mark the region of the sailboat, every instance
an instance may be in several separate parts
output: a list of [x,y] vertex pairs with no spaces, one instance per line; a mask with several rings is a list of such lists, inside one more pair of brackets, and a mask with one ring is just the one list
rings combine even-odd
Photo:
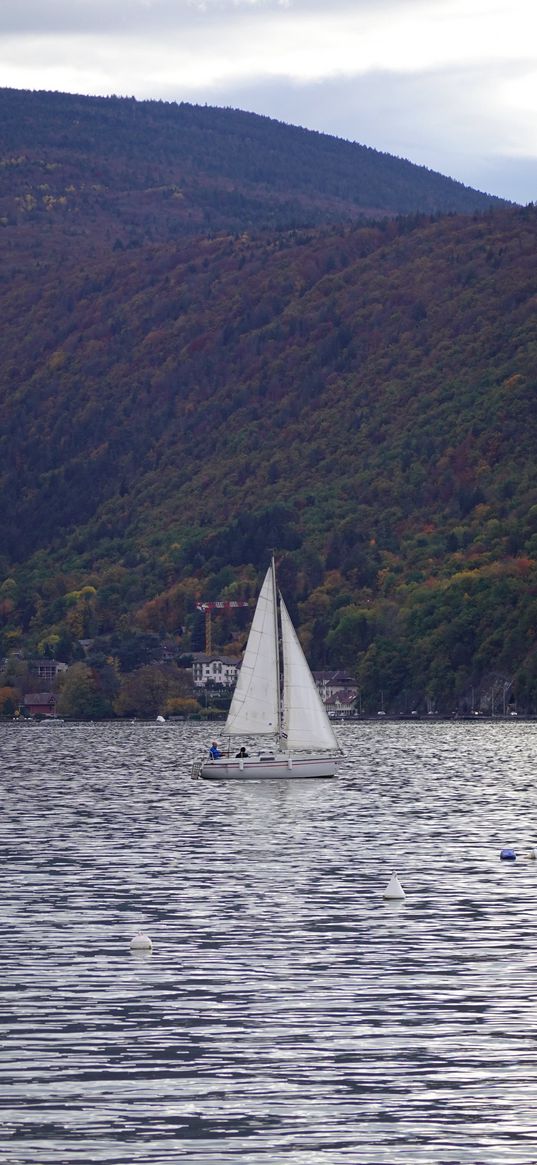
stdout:
[[[192,775],[206,780],[235,779],[294,779],[335,777],[336,755],[340,751],[334,732],[282,597],[277,590],[275,564],[272,558],[259,595],[241,667],[224,729],[229,741],[227,754],[194,763]],[[257,738],[256,749],[247,753],[243,745],[240,756],[230,742],[246,736],[248,743]]]

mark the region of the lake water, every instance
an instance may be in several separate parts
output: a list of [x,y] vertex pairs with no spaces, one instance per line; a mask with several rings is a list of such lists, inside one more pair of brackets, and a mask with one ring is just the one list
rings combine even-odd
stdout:
[[[7,725],[0,727],[0,825],[2,866],[0,1000],[0,1160],[11,1165],[172,1165],[426,1165],[534,1165],[537,1159],[537,863],[523,854],[536,843],[537,723],[394,723],[387,721],[339,728],[346,755],[337,781],[213,785],[190,779],[190,762],[211,740],[210,726],[173,724]],[[407,893],[402,905],[381,897],[394,871]],[[152,954],[133,954],[129,942],[139,930],[151,935]],[[500,861],[500,850],[511,845],[518,851],[516,862]]]

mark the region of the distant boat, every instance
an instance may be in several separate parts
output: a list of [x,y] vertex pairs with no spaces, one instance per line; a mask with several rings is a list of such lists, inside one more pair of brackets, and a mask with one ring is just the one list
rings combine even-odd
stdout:
[[[336,755],[340,750],[321,698],[281,595],[278,599],[274,558],[272,560],[259,595],[245,652],[224,730],[229,739],[227,754],[194,763],[192,775],[206,780],[235,779],[294,779],[335,777]],[[242,747],[242,755],[236,755],[230,738],[260,739],[251,755]]]

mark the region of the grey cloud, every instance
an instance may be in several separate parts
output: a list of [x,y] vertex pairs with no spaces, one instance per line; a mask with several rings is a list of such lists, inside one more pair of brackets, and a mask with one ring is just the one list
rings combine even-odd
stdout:
[[445,0],[332,0],[327,7],[327,0],[126,0],[122,4],[115,0],[37,0],[2,0],[0,7],[0,31],[7,35],[32,36],[70,35],[75,34],[107,35],[115,31],[126,32],[133,37],[153,32],[201,26],[222,21],[237,23],[270,14],[305,17],[318,15],[351,15],[378,16],[380,11],[404,12],[409,6],[443,7]]
[[510,200],[525,205],[531,202],[537,203],[537,158],[528,156],[524,157],[503,156],[483,157],[476,155],[468,166],[468,177],[464,179],[467,185],[493,193]]

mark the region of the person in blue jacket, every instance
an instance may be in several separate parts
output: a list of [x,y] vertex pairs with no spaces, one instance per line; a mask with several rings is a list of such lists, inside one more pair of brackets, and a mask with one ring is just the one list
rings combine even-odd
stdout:
[[209,750],[209,754],[212,760],[222,757],[222,754],[219,749],[216,741],[213,741],[210,749]]

